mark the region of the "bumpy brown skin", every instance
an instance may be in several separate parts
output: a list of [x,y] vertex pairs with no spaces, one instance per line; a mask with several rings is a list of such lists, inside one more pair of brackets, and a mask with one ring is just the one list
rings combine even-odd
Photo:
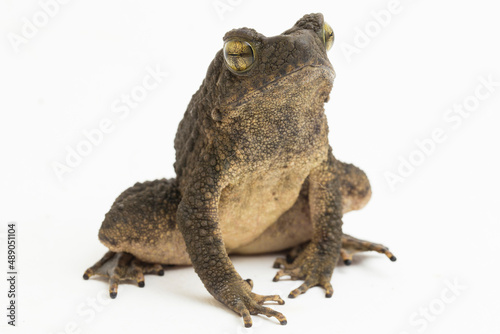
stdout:
[[[249,28],[231,30],[223,39],[241,38],[252,44],[256,57],[255,64],[245,73],[235,73],[226,66],[222,51],[217,53],[198,92],[194,95],[179,126],[175,141],[177,178],[137,184],[120,195],[107,215],[98,237],[112,252],[132,254],[136,259],[118,260],[119,266],[102,266],[113,253],[86,271],[85,278],[97,274],[118,279],[131,278],[143,283],[141,268],[146,268],[143,262],[167,264],[192,264],[208,291],[218,300],[242,316],[247,327],[252,325],[250,314],[262,314],[275,317],[284,325],[287,321],[282,314],[261,305],[268,301],[283,303],[279,296],[261,296],[251,292],[251,286],[238,275],[228,256],[230,252],[252,254],[286,249],[310,241],[291,263],[278,259],[275,265],[285,267],[276,274],[275,281],[285,275],[306,281],[289,295],[293,298],[316,284],[325,288],[327,298],[332,295],[331,276],[340,256],[342,242],[352,246],[341,250],[344,260],[349,260],[355,251],[376,250],[392,257],[385,247],[342,235],[342,212],[362,208],[372,195],[366,174],[356,167],[336,161],[328,141],[328,127],[323,105],[328,100],[335,75],[327,56],[322,34],[323,17],[320,13],[303,16],[294,27],[275,37],[266,37]],[[137,269],[127,271],[127,266]],[[116,285],[112,291],[116,297]]]
[[[177,227],[176,218],[177,207],[181,199],[176,180],[172,179],[162,179],[136,184],[122,193],[115,201],[110,210],[106,215],[99,232],[99,240],[112,251],[117,253],[124,252],[130,253],[143,262],[174,265],[192,265],[182,235]],[[310,215],[308,192],[308,183],[305,182],[295,204],[260,235],[247,244],[233,250],[228,250],[229,254],[255,254],[282,251],[302,244],[311,240],[313,231]],[[353,210],[358,210],[365,206],[371,196],[370,184],[364,172],[351,164],[346,164],[337,160],[340,184],[340,189],[344,214]],[[344,235],[342,241],[345,250],[350,237]],[[238,233],[236,225],[234,233]]]

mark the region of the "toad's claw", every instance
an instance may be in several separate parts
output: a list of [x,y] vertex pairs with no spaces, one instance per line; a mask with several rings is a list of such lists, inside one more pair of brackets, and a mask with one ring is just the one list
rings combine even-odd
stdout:
[[316,285],[314,281],[310,279],[305,281],[302,285],[290,292],[289,296],[287,297],[291,298],[295,298],[299,295],[304,293],[312,287],[316,286],[320,286],[324,288],[326,292],[325,291],[325,296],[328,298],[332,297],[333,293],[333,288],[330,282],[324,282]]
[[[333,293],[333,288],[330,282],[326,280],[319,280],[319,281],[312,276],[309,276],[302,285],[290,292],[288,296],[290,298],[296,298],[297,296],[306,292],[312,287],[317,286],[323,287],[325,290],[325,296],[328,298],[332,297]],[[304,277],[300,274],[300,268],[295,269],[283,269],[277,272],[277,273],[273,279],[274,283],[275,282],[279,281],[281,277],[288,276],[293,280],[298,280],[303,278],[300,277]]]
[[[243,301],[239,301],[234,310],[243,317],[245,327],[252,327],[252,322],[251,315],[255,315],[262,314],[268,317],[275,317],[279,321],[281,325],[286,325],[287,323],[286,317],[281,313],[269,308],[261,305],[267,300],[274,300],[277,298],[282,302],[279,304],[284,304],[284,302],[279,296],[262,296],[253,294],[254,300],[246,305]],[[260,297],[260,303],[258,300]]]
[[304,283],[289,293],[289,298],[296,298],[297,296],[306,292],[312,287],[317,286],[323,287],[325,290],[325,297],[330,298],[333,294],[333,289],[330,283],[330,281],[336,261],[336,257],[330,254],[323,254],[318,251],[318,247],[311,243],[305,249],[294,261],[292,264],[282,258],[278,258],[275,262],[274,266],[284,268],[277,272],[272,281],[278,282],[283,276],[288,276],[293,280],[304,280]]
[[216,298],[231,309],[240,315],[243,319],[245,327],[252,327],[252,322],[251,315],[256,315],[261,314],[270,317],[274,317],[279,321],[281,325],[285,325],[288,322],[283,314],[263,305],[269,302],[274,302],[281,306],[285,302],[277,295],[261,295],[251,292],[253,285],[251,280],[236,281],[229,285],[220,293],[216,293]]
[[138,286],[142,288],[145,286],[144,278],[144,274],[149,274],[153,273],[162,276],[164,273],[163,267],[159,264],[152,264],[143,262],[135,258],[132,254],[126,253],[117,253],[109,251],[105,254],[101,260],[85,271],[83,278],[87,280],[93,276],[99,276],[109,278],[109,291],[110,297],[114,299],[117,295],[118,285],[122,282],[131,280],[132,281],[136,281]]
[[283,299],[278,295],[270,295],[264,296],[256,294],[253,294],[253,297],[256,302],[260,305],[264,305],[267,302],[277,302],[278,305],[284,305],[285,303]]
[[342,238],[342,246],[340,255],[345,265],[352,265],[353,255],[360,252],[375,251],[379,253],[384,254],[392,261],[396,261],[397,259],[392,252],[389,251],[388,247],[383,245],[355,238],[349,235],[344,234]]

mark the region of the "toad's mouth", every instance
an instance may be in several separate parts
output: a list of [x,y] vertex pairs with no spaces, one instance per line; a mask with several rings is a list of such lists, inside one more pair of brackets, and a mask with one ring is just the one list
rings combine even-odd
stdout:
[[[322,65],[304,65],[293,70],[283,75],[278,76],[267,83],[253,90],[241,98],[223,107],[234,110],[243,105],[255,99],[259,95],[266,94],[266,92],[275,90],[287,84],[293,83],[298,86],[304,86],[316,82],[325,82],[332,86],[336,75],[334,70],[330,67]],[[329,89],[324,92],[324,103],[328,102],[330,98],[330,93],[331,89]]]

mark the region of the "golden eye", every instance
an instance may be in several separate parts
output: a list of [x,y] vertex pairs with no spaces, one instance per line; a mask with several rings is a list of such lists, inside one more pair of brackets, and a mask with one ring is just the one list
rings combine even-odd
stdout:
[[231,70],[235,72],[243,72],[249,70],[255,61],[255,57],[254,50],[251,44],[243,40],[236,39],[232,39],[225,42],[223,50],[226,63]]
[[333,44],[334,39],[334,35],[333,31],[331,27],[328,23],[325,22],[323,26],[323,33],[322,31],[323,37],[323,41],[325,45],[325,47],[327,51],[330,50]]

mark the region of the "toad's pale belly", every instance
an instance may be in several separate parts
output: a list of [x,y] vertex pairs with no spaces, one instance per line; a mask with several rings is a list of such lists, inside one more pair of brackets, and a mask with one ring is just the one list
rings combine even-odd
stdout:
[[230,251],[249,243],[259,236],[295,203],[303,183],[309,172],[305,167],[298,171],[294,170],[280,169],[258,175],[252,174],[225,188],[222,192],[219,207],[219,221],[225,246]]

